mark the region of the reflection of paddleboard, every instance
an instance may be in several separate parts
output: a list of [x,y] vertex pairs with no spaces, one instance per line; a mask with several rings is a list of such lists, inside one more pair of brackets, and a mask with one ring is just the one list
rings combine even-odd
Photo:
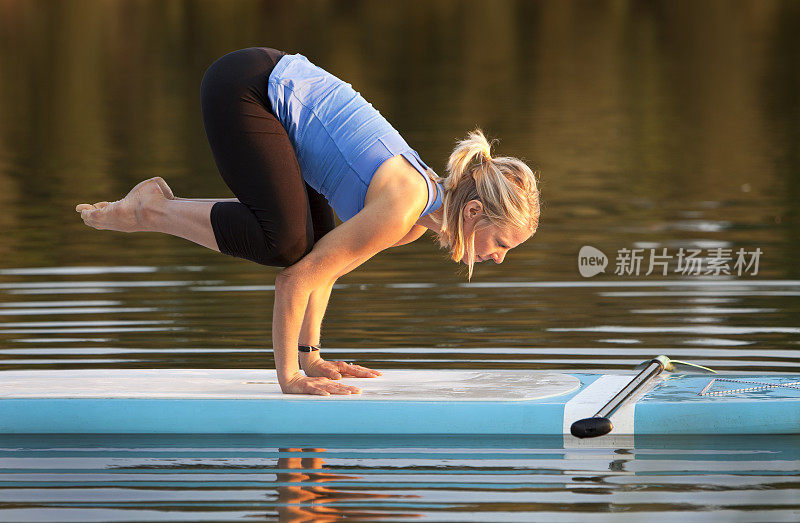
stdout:
[[[274,370],[206,369],[93,369],[89,370],[41,370],[0,372],[0,433],[198,433],[331,434],[568,434],[573,421],[591,416],[631,380],[631,376],[506,370],[474,371],[450,370],[386,370],[381,378],[341,380],[362,388],[360,396],[281,395]],[[757,434],[800,433],[800,375],[741,376],[725,375],[706,376],[677,374],[659,378],[611,415],[615,434]]]

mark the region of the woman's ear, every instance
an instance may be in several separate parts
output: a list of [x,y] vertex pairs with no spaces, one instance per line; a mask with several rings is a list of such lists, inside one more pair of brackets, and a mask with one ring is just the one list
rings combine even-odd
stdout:
[[478,200],[471,200],[464,206],[464,216],[465,220],[474,220],[481,215],[483,210],[482,203]]

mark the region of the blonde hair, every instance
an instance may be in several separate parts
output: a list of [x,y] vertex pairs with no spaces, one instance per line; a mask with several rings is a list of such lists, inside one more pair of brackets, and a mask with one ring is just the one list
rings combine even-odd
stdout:
[[[443,181],[444,190],[442,220],[435,219],[441,227],[438,237],[441,247],[449,250],[452,260],[459,261],[466,255],[468,268],[468,280],[472,276],[475,259],[474,238],[477,230],[493,224],[501,228],[514,227],[526,229],[534,234],[538,226],[540,211],[540,195],[535,173],[522,161],[512,157],[492,157],[490,145],[480,128],[470,132],[466,139],[458,141],[447,163],[448,176]],[[464,227],[464,208],[470,200],[477,200],[482,203],[484,214],[476,224],[469,238],[465,238]]]

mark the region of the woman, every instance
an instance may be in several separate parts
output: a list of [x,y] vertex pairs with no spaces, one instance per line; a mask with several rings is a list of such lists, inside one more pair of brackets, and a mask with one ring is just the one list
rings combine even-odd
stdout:
[[[273,319],[273,349],[280,387],[284,393],[329,395],[359,393],[359,388],[335,382],[342,377],[377,377],[381,372],[343,362],[328,362],[319,357],[320,327],[334,281],[382,250],[412,242],[429,229],[437,234],[441,246],[448,249],[453,260],[467,264],[470,278],[475,260],[501,263],[507,252],[533,235],[539,222],[539,194],[533,171],[517,158],[492,158],[488,141],[478,129],[458,144],[447,163],[448,177],[441,181],[378,112],[347,84],[308,61],[305,57],[267,48],[248,48],[227,54],[208,67],[200,87],[204,127],[219,171],[237,199],[177,199],[163,179],[156,177],[137,184],[123,200],[76,206],[87,226],[124,232],[155,231],[178,236],[214,250],[267,265],[285,267],[276,277]],[[333,212],[344,222],[335,228]]]

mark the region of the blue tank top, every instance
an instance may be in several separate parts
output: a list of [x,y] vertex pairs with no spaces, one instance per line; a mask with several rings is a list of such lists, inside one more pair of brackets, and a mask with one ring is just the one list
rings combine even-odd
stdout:
[[400,135],[376,109],[348,84],[313,64],[303,54],[284,55],[270,74],[268,84],[268,96],[274,113],[285,129],[292,143],[305,181],[326,198],[342,222],[350,219],[364,207],[368,187],[375,172],[382,163],[393,156],[401,155],[421,173],[428,187],[428,202],[421,216],[431,213],[441,206],[443,190],[441,184],[433,182],[426,174],[428,167]]

